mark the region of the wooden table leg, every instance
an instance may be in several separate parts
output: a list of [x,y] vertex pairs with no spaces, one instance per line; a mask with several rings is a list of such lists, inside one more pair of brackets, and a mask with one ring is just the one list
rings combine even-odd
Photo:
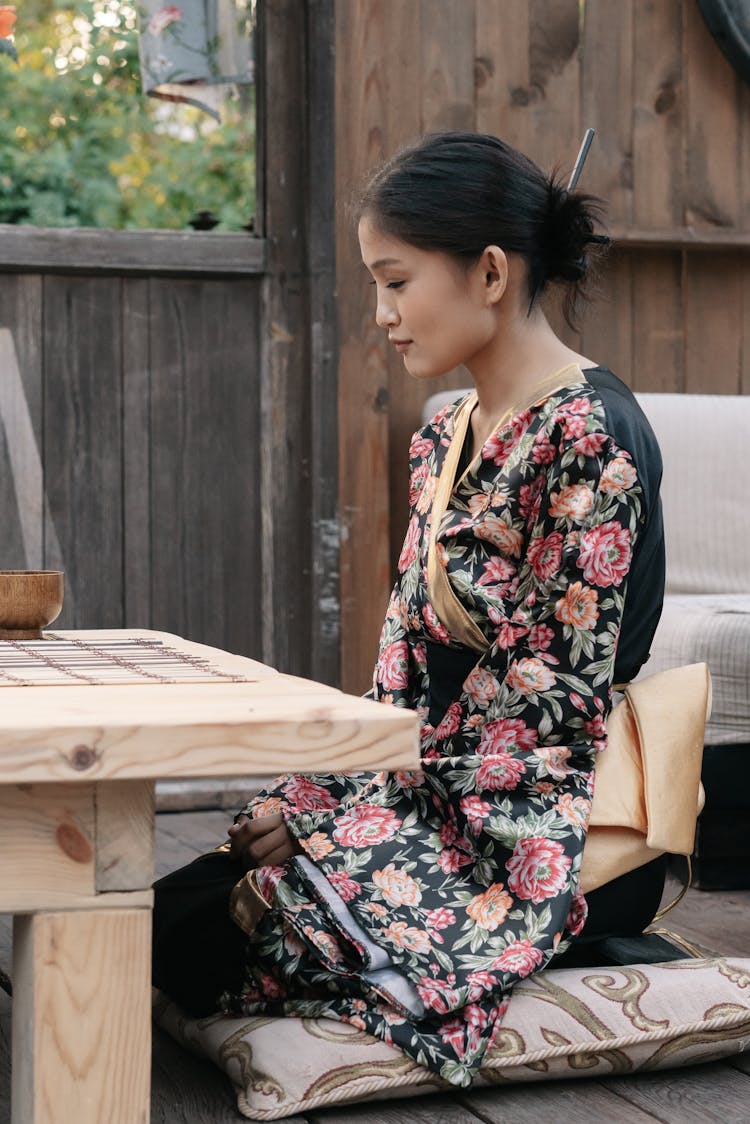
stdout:
[[12,1032],[12,1124],[104,1124],[149,1124],[151,1044],[150,961],[151,912],[147,909],[101,909],[17,915],[14,920],[14,986]]

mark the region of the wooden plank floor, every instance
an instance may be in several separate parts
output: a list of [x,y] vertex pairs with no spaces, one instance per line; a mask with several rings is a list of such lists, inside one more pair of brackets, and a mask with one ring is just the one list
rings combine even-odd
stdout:
[[[536,1124],[557,1119],[625,1124],[708,1124],[746,1124],[750,1119],[750,1056],[750,1052],[728,1063],[713,1063],[692,1068],[618,1078],[511,1086],[317,1111],[291,1119],[293,1124],[501,1124]],[[229,1083],[217,1069],[184,1052],[165,1033],[154,1028],[152,1124],[237,1124],[241,1121]],[[664,923],[696,942],[730,954],[750,956],[750,891],[708,893],[692,890]],[[157,817],[157,873],[164,874],[224,840],[232,815],[224,811],[163,813]],[[0,989],[0,1124],[9,1120],[9,1081],[10,1001]],[[9,918],[0,918],[0,967],[9,970],[11,957]],[[674,895],[675,884],[669,884],[664,899]]]

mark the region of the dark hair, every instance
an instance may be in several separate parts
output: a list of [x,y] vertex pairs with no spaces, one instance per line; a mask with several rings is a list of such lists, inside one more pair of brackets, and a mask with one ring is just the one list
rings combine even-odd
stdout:
[[419,248],[441,251],[468,266],[477,261],[488,244],[522,255],[528,264],[529,305],[552,282],[564,282],[567,286],[564,307],[565,318],[572,326],[579,297],[585,298],[584,284],[590,267],[590,248],[608,240],[593,232],[604,208],[596,197],[568,190],[521,153],[494,136],[468,133],[441,133],[429,135],[398,153],[376,172],[356,201],[357,216],[370,215],[381,230]]

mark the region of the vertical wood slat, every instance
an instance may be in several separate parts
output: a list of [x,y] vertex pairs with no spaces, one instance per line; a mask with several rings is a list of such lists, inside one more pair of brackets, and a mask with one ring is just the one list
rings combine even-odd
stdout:
[[682,226],[684,205],[684,135],[686,113],[682,45],[683,14],[686,6],[681,0],[659,0],[646,4],[640,3],[634,21],[632,105],[633,119],[633,220],[637,228],[669,228]]
[[[339,488],[341,520],[341,585],[342,686],[348,691],[361,691],[368,685],[390,582],[388,500],[389,440],[388,370],[381,330],[376,329],[371,291],[364,276],[355,234],[345,214],[340,212],[337,264],[339,299]],[[375,0],[364,0],[360,4],[336,4],[336,197],[345,201],[367,173],[390,151],[390,140],[384,130],[389,92],[386,67],[391,37],[398,29],[384,18],[383,6]]]
[[260,655],[260,557],[258,479],[260,474],[257,389],[257,360],[251,341],[258,338],[258,284],[253,282],[154,281],[150,282],[151,423],[152,623],[155,627],[244,654]]
[[123,280],[122,298],[123,412],[123,471],[124,627],[147,627],[152,618],[151,591],[150,414],[149,280],[128,278]]
[[685,360],[685,391],[695,393],[739,393],[741,389],[742,337],[740,329],[742,312],[742,272],[739,255],[720,253],[701,254],[699,260],[688,255],[685,270],[685,299],[684,312],[686,339]]
[[121,282],[117,278],[48,276],[44,280],[44,460],[48,508],[45,521],[45,567],[66,570],[65,604],[57,627],[121,627],[123,594],[122,553],[123,536],[121,510],[122,476]]
[[300,674],[308,672],[311,640],[310,625],[311,481],[309,343],[307,312],[305,192],[307,167],[304,106],[307,80],[305,46],[307,15],[295,0],[276,0],[262,6],[259,33],[264,61],[259,77],[265,144],[258,158],[264,170],[265,228],[268,237],[269,271],[264,283],[260,375],[260,462],[263,656],[284,671]]
[[42,282],[39,276],[0,275],[0,328],[10,333],[4,339],[2,365],[2,416],[0,420],[0,510],[3,514],[3,533],[0,539],[0,565],[4,568],[41,568],[43,561],[43,509],[44,497],[42,431]]
[[311,475],[313,483],[311,498],[311,558],[312,576],[310,601],[311,659],[310,673],[318,680],[337,686],[340,678],[340,525],[338,513],[338,405],[336,291],[335,128],[335,0],[308,0],[307,71],[309,78],[308,115],[307,127],[308,191],[306,199],[309,258],[310,379]]

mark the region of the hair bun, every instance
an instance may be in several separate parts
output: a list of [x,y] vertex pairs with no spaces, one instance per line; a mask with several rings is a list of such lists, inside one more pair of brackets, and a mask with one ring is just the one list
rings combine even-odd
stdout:
[[606,238],[594,234],[594,223],[598,217],[599,208],[596,200],[586,194],[570,193],[555,180],[550,180],[548,190],[548,209],[545,217],[542,241],[545,264],[545,281],[564,281],[576,283],[584,280],[589,268],[589,249],[592,244],[607,242]]

